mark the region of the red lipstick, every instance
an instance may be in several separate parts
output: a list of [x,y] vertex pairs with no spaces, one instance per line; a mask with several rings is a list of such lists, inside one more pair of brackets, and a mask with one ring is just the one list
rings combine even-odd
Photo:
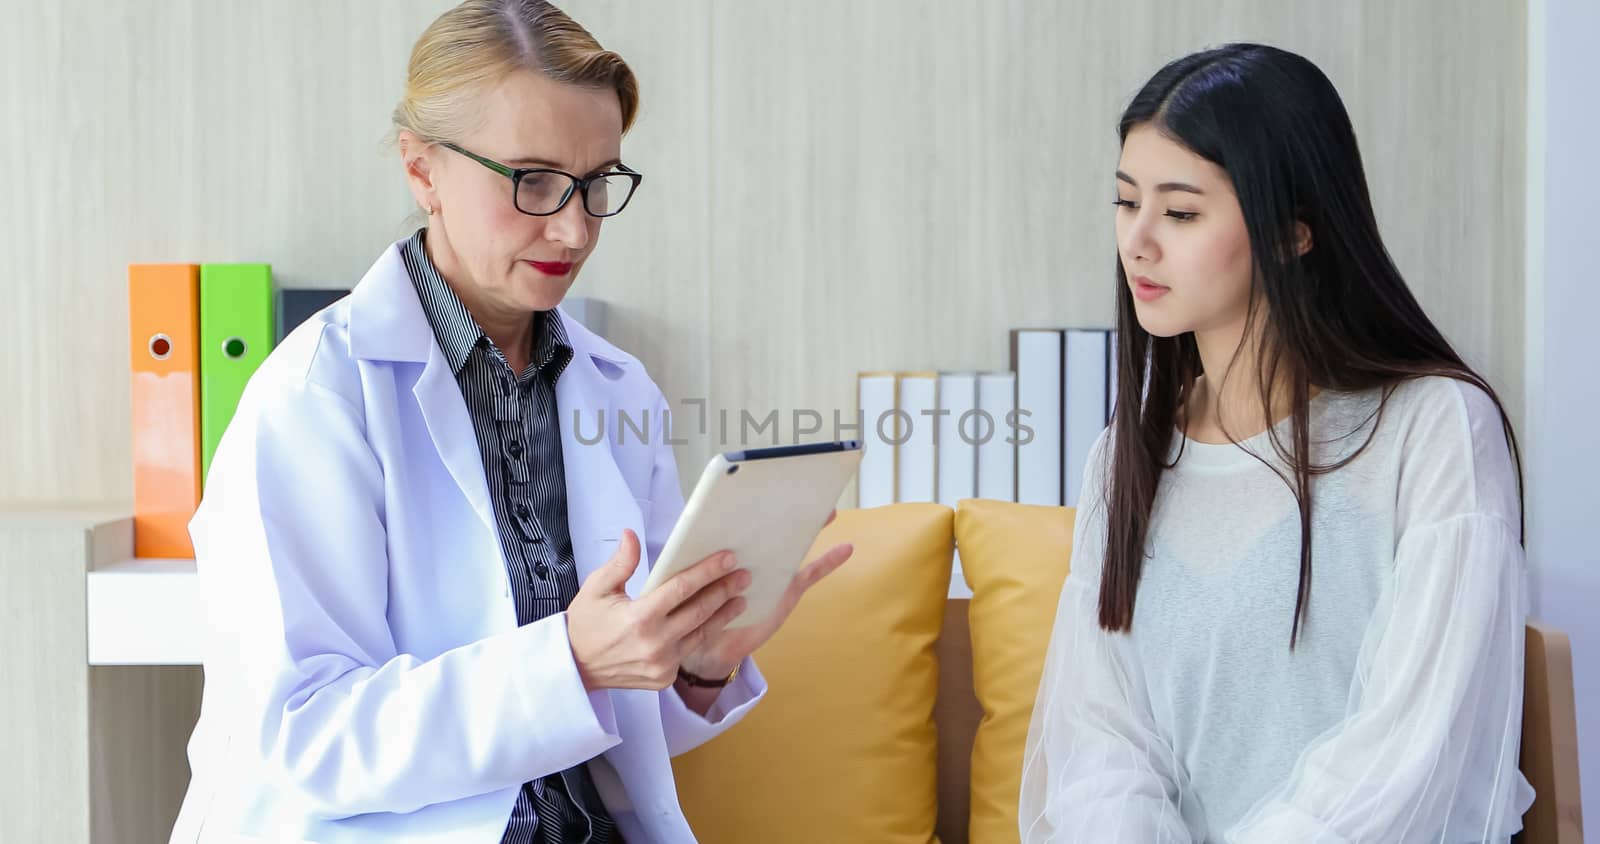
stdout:
[[527,261],[527,263],[543,274],[557,277],[566,275],[571,272],[573,264],[569,262],[559,262]]

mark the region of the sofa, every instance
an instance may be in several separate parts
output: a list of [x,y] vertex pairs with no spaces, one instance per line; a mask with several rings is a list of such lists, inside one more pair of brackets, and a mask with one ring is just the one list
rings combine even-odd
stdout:
[[[844,511],[816,542],[819,549],[846,540],[857,547],[852,561],[814,588],[778,635],[755,655],[770,683],[769,697],[738,728],[674,761],[683,808],[704,844],[771,842],[999,844],[1018,841],[1016,806],[1023,747],[1062,581],[1067,574],[1074,514],[1071,509],[972,499],[953,509],[932,503]],[[1520,840],[1534,844],[1576,844],[1581,838],[1570,648],[1559,632],[1529,623],[1522,768],[1538,793]],[[957,547],[971,598],[949,598],[953,550]]]

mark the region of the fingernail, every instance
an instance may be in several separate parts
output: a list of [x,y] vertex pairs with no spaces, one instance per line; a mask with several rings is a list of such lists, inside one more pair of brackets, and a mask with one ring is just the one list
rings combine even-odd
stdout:
[[731,571],[737,566],[737,561],[734,555],[730,552],[724,555],[721,564],[722,571]]
[[748,569],[739,571],[738,578],[738,585],[741,590],[749,587],[753,581],[753,575]]

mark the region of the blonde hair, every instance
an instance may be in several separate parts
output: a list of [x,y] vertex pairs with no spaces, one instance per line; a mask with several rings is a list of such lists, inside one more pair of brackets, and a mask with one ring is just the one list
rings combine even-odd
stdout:
[[615,90],[621,107],[623,132],[634,122],[638,105],[638,87],[632,71],[618,54],[604,49],[588,31],[547,0],[467,0],[437,18],[420,37],[412,50],[404,93],[393,113],[395,135],[404,128],[431,142],[458,138],[470,131],[481,117],[474,106],[479,95],[516,71],[532,71],[558,82]]

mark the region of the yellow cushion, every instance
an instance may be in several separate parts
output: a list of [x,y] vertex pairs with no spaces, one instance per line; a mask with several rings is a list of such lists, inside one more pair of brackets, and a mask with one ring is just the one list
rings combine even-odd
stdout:
[[938,673],[934,650],[942,625],[951,571],[953,511],[937,504],[904,504],[866,510],[846,510],[821,535],[811,557],[842,541],[856,546],[852,560],[813,588],[780,631],[754,655],[769,684],[768,696],[738,725],[706,745],[673,760],[681,803],[702,844],[856,842],[922,844],[935,843],[937,735],[933,715]]
[[969,840],[977,844],[999,844],[1018,841],[1018,801],[1023,750],[1060,592],[1068,570],[1075,513],[1071,508],[1025,505],[987,500],[962,500],[956,509],[955,532],[965,578],[973,593],[969,609],[975,692],[984,713],[974,741],[971,770]]

